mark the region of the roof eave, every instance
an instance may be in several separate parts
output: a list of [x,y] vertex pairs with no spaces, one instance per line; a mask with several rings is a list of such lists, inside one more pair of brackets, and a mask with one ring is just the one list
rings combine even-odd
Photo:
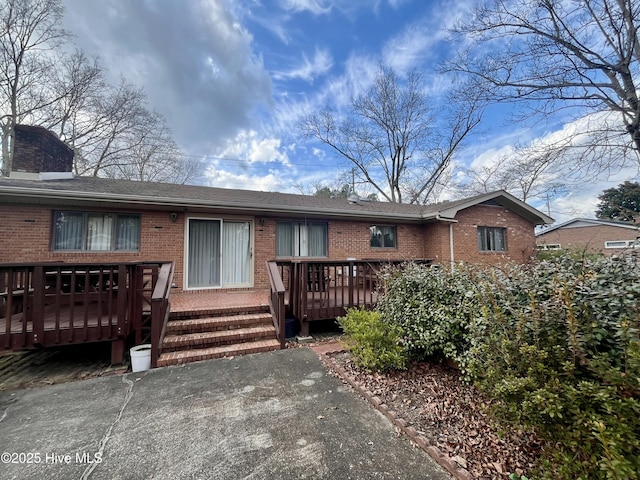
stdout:
[[107,202],[112,204],[141,205],[139,206],[173,208],[181,210],[188,209],[216,209],[239,212],[252,212],[258,214],[289,214],[313,216],[327,216],[339,218],[375,219],[398,220],[417,223],[425,220],[421,214],[402,214],[387,212],[342,210],[338,209],[317,208],[310,212],[309,207],[280,205],[248,204],[239,205],[231,202],[212,202],[184,199],[180,201],[169,197],[154,197],[131,195],[119,195],[108,193],[49,190],[12,187],[0,188],[0,196],[6,196],[36,199],[58,200],[70,202]]
[[475,197],[466,202],[460,203],[449,209],[443,209],[438,212],[440,216],[445,217],[454,218],[459,211],[482,203],[491,200],[496,200],[502,198],[503,202],[497,201],[502,205],[517,214],[530,221],[535,225],[553,224],[555,220],[503,190],[500,190]]

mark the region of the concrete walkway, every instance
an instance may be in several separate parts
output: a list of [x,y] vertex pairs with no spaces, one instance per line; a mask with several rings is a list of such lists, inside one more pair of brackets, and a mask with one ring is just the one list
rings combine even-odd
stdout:
[[303,479],[446,479],[451,478],[421,450],[412,447],[406,437],[398,437],[387,420],[327,373],[318,356],[305,347],[228,359],[223,359],[120,376],[113,376],[34,389],[0,393],[0,479]]

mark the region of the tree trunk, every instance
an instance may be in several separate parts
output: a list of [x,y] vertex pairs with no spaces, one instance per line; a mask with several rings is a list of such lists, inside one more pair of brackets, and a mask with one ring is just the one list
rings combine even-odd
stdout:
[[6,123],[2,125],[2,168],[0,172],[1,176],[8,177],[12,169],[13,149],[13,138],[14,136],[13,123],[9,118]]

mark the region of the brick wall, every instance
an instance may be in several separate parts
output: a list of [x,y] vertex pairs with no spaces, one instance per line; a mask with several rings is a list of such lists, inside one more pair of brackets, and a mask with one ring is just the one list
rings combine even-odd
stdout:
[[53,133],[42,127],[25,125],[15,125],[14,130],[15,135],[14,144],[14,152],[12,170],[31,173],[50,172],[72,172],[74,152]]
[[[169,211],[140,211],[141,218],[141,243],[139,252],[53,252],[50,247],[53,213],[52,209],[34,205],[11,205],[1,204],[0,209],[0,263],[19,263],[48,261],[61,262],[102,262],[159,261],[172,260],[176,262],[175,282],[179,288],[183,287],[185,226],[185,214],[180,213],[176,222],[172,222]],[[518,261],[527,261],[533,251],[534,243],[533,227],[522,218],[503,208],[480,206],[467,209],[458,214],[459,223],[453,224],[455,247],[455,260],[476,263],[493,263],[511,260]],[[364,259],[397,259],[430,258],[437,262],[449,262],[449,224],[435,223],[423,225],[397,224],[397,248],[382,249],[371,248],[369,227],[373,224],[384,225],[378,222],[328,221],[329,251],[329,260]],[[275,259],[276,235],[276,218],[258,216],[247,220],[253,220],[255,237],[253,245],[254,287],[269,287],[265,261]],[[485,226],[503,226],[507,228],[507,253],[478,253],[476,225]],[[138,213],[125,209],[85,209],[84,211]]]
[[[51,235],[53,219],[53,210],[37,206],[1,204],[0,209],[0,263],[55,262],[101,262],[110,263],[152,260],[174,260],[176,264],[176,277],[181,281],[183,268],[184,216],[180,215],[177,222],[173,223],[168,212],[145,211],[141,213],[141,243],[139,252],[51,252]],[[139,213],[131,210],[121,209],[83,209],[89,211],[121,213]]]
[[[328,260],[344,260],[348,258],[363,259],[400,259],[425,258],[424,240],[425,232],[425,227],[421,225],[397,225],[397,248],[370,248],[370,225],[383,225],[379,222],[328,221]],[[304,221],[299,218],[277,218],[257,217],[255,228],[256,232],[256,238],[254,250],[255,286],[268,287],[268,279],[266,271],[266,261],[275,259],[276,235],[276,222],[281,221]],[[392,223],[384,223],[385,226]]]
[[536,239],[537,245],[550,244],[560,244],[562,249],[580,248],[584,248],[589,251],[602,253],[606,255],[620,254],[625,249],[604,249],[604,241],[634,240],[640,233],[640,231],[636,231],[626,228],[607,225],[593,225],[588,226],[569,228],[559,228],[547,233],[539,235]]
[[[532,257],[535,247],[535,235],[533,225],[522,217],[503,207],[478,205],[459,212],[456,217],[459,223],[454,224],[453,229],[455,248],[454,253],[456,262],[465,262],[479,264],[497,264],[506,263],[511,261],[525,263]],[[482,252],[478,251],[477,230],[478,226],[506,228],[506,252]]]

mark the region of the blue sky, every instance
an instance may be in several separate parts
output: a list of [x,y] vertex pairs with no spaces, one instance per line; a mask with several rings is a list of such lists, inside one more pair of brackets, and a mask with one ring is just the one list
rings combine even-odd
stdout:
[[[150,105],[165,116],[181,149],[204,164],[205,172],[197,183],[223,187],[275,191],[296,191],[294,184],[334,183],[346,165],[331,153],[300,139],[295,125],[300,117],[328,105],[344,109],[352,96],[366,91],[381,60],[401,75],[416,67],[424,74],[428,93],[441,111],[447,108],[442,101],[451,80],[436,73],[437,64],[456,48],[446,42],[447,30],[458,18],[470,16],[472,1],[384,0],[112,0],[63,0],[66,8],[65,25],[76,36],[75,44],[90,55],[97,55],[113,83],[121,76],[146,90]],[[571,131],[558,117],[532,126],[508,124],[509,107],[500,106],[489,109],[472,147],[461,152],[457,160],[459,166],[474,164],[492,165],[513,143]],[[597,193],[637,174],[626,170],[607,181],[593,181],[554,200],[550,214],[560,221],[573,216],[593,216]]]

